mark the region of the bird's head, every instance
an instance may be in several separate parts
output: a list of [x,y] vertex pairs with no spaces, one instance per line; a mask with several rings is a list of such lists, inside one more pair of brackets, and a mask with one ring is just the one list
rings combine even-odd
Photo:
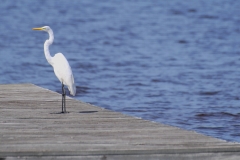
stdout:
[[48,31],[52,29],[48,26],[42,26],[44,27],[37,28],[33,28],[33,30],[44,31],[48,32]]

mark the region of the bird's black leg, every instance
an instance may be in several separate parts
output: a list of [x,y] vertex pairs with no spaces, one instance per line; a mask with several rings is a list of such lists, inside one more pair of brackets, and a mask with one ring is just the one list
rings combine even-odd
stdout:
[[65,94],[66,96],[65,92],[64,85],[62,82],[62,113],[66,113],[66,107],[65,104],[66,106],[65,99]]
[[65,87],[64,89],[64,113],[68,113],[66,111],[66,98]]

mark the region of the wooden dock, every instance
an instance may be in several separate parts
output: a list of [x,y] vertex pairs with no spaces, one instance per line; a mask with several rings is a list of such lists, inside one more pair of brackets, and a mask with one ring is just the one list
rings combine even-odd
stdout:
[[144,159],[168,159],[173,160],[186,159],[203,160],[201,159],[222,160],[240,160],[240,143],[231,143],[204,135],[170,126],[165,125],[129,116],[98,107],[67,97],[67,114],[55,114],[61,111],[61,95],[55,92],[30,84],[14,84],[12,85],[0,85],[0,160],[15,159],[96,159],[102,160],[117,159],[117,160],[124,159],[139,160]]

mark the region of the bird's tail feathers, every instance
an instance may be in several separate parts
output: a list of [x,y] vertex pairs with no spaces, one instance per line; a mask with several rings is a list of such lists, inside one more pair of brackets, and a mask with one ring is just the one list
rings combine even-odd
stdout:
[[76,87],[74,83],[72,85],[68,86],[68,88],[70,92],[71,95],[75,96],[76,94]]

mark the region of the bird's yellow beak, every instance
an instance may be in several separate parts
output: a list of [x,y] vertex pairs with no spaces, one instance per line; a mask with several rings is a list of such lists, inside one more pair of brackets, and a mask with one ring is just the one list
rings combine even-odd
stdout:
[[32,28],[32,30],[40,30],[40,31],[44,29],[40,28]]

